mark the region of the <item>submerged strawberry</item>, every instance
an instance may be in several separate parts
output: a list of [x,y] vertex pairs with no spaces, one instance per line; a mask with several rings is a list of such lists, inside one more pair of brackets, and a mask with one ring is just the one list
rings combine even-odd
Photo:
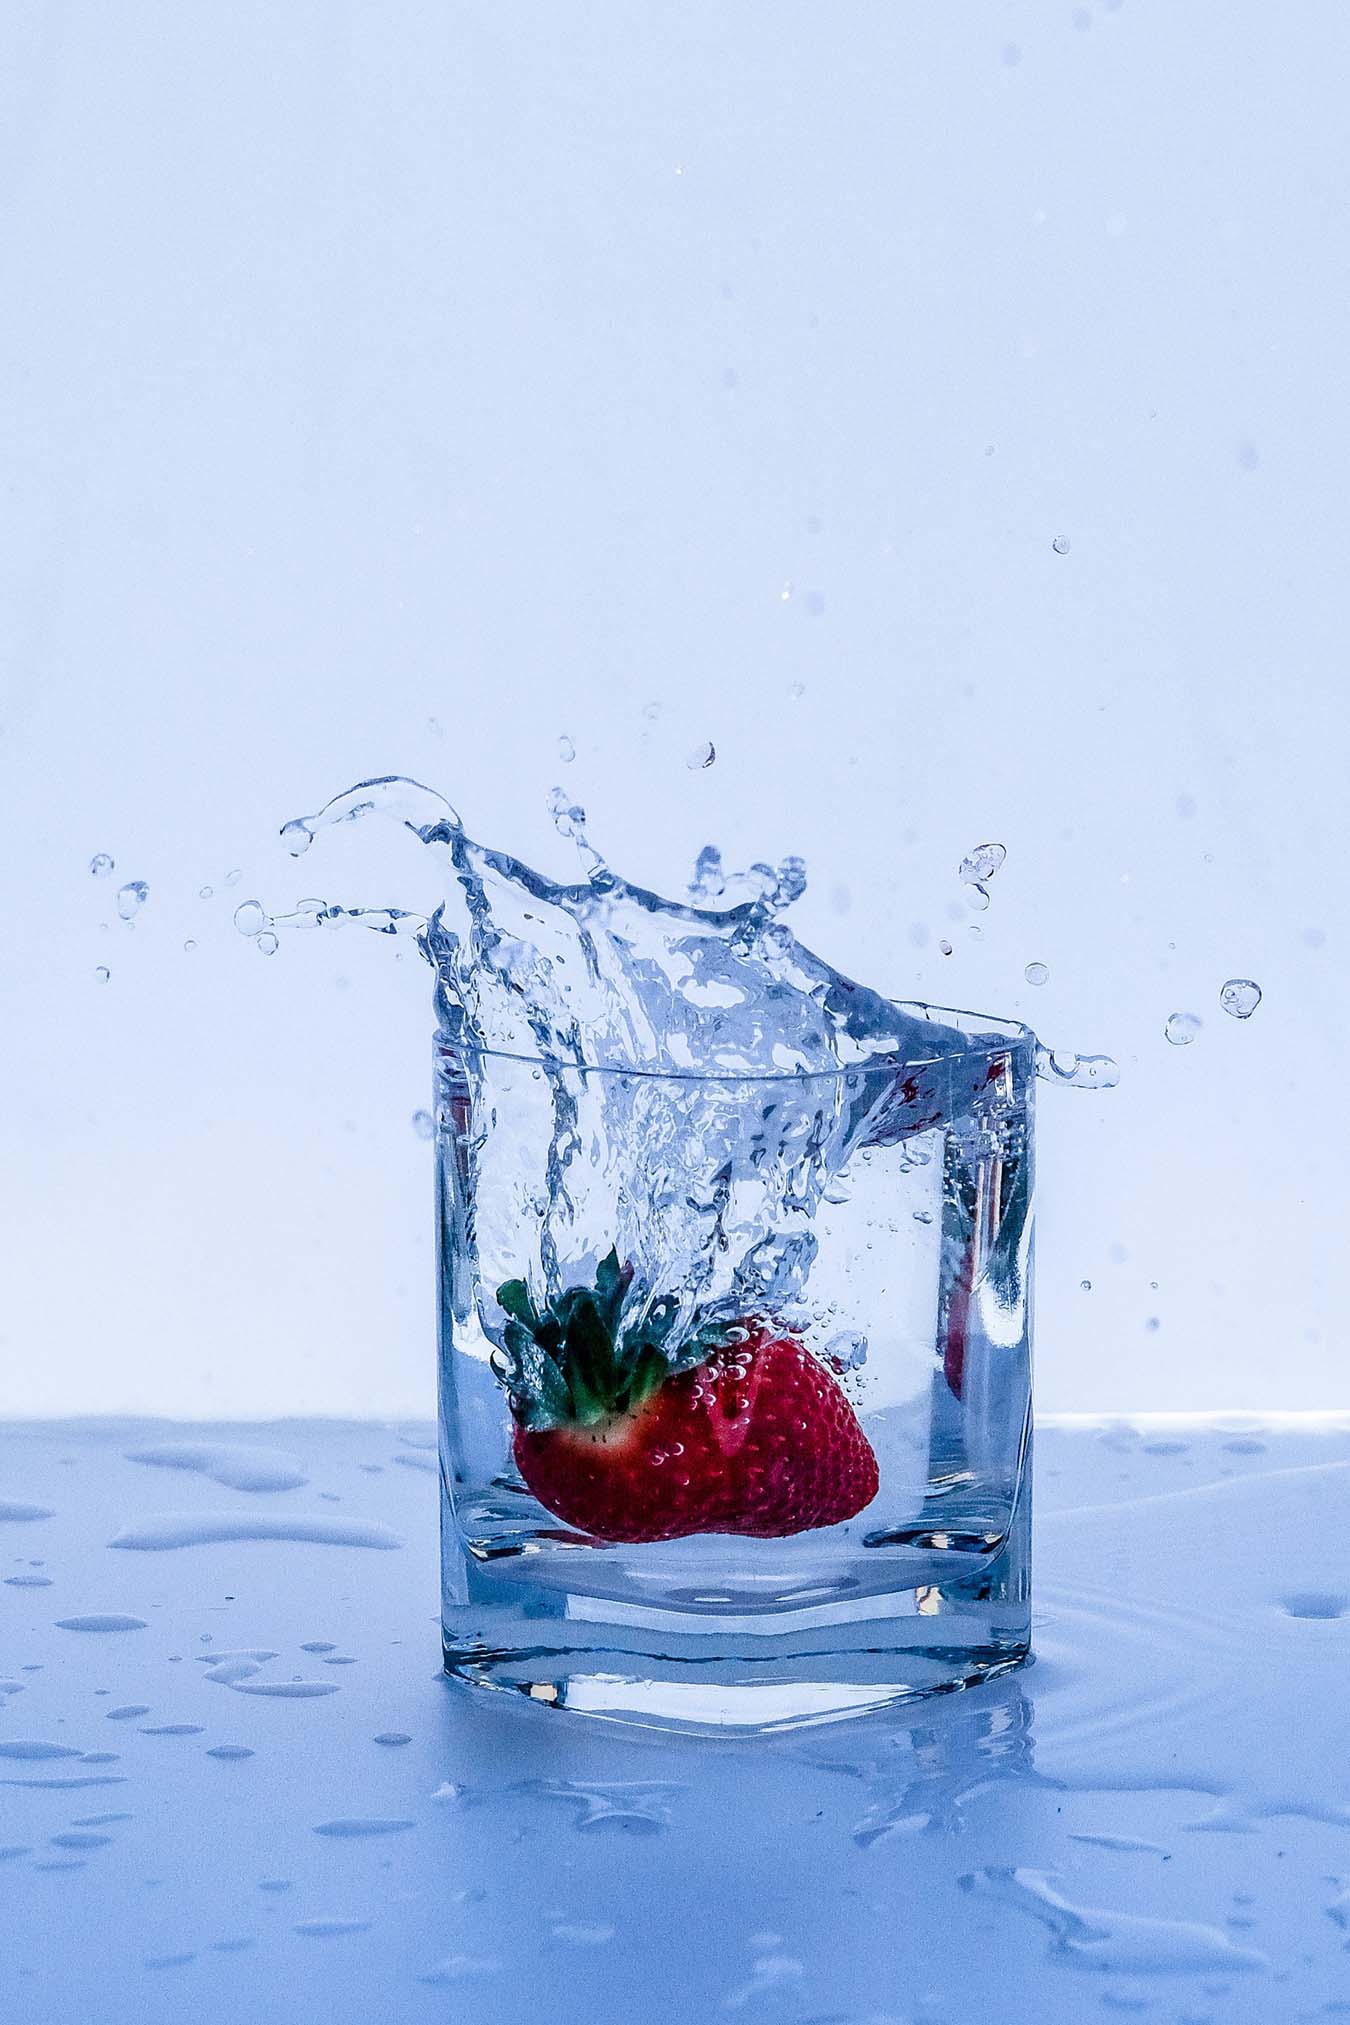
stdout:
[[506,1312],[516,1463],[531,1492],[560,1519],[603,1540],[646,1543],[709,1531],[773,1538],[838,1523],[857,1515],[876,1495],[879,1481],[875,1455],[839,1383],[799,1342],[758,1319],[745,1323],[734,1341],[695,1338],[673,1359],[664,1348],[675,1306],[658,1303],[635,1330],[621,1329],[619,1316],[628,1282],[613,1254],[599,1268],[596,1290],[572,1289],[540,1316],[521,1282],[508,1282],[497,1295]]

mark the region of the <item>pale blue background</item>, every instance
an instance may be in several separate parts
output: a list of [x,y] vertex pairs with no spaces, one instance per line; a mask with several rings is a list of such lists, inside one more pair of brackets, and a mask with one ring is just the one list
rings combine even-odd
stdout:
[[[0,28],[0,345],[7,1116],[0,1411],[425,1413],[432,1374],[428,1151],[409,1125],[427,1090],[427,981],[385,946],[316,938],[265,961],[228,926],[239,898],[431,899],[414,847],[346,836],[296,869],[273,840],[279,821],[367,773],[404,769],[443,784],[479,835],[550,855],[544,793],[565,777],[616,862],[668,890],[709,836],[736,857],[802,850],[815,876],[797,925],[808,940],[877,986],[1026,1016],[1053,1042],[1118,1054],[1125,1075],[1112,1096],[1049,1095],[1042,1111],[1040,1398],[1049,1409],[1344,1406],[1346,704],[1347,13],[1334,0],[926,5],[165,5],[11,0]],[[990,838],[1009,848],[986,917],[965,913],[956,864]],[[1259,978],[1266,1001],[1245,1028],[1217,1009],[1227,975]],[[151,901],[132,931],[112,908],[121,878],[148,879]],[[1206,1020],[1188,1051],[1162,1039],[1175,1008]],[[102,886],[84,868],[98,849],[119,867]],[[684,764],[703,738],[719,751],[707,773]]]

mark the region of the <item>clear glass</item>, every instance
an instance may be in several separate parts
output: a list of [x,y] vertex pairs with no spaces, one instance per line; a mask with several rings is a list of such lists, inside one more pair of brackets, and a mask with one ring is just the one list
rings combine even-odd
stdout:
[[[523,1441],[510,1386],[511,1284],[527,1281],[535,1310],[579,1278],[576,1258],[644,1254],[646,1277],[659,1280],[666,1183],[679,1165],[659,1149],[672,1121],[702,1146],[718,1135],[729,1151],[719,1179],[730,1202],[758,1156],[749,1120],[774,1118],[808,1079],[652,1076],[487,1055],[442,1033],[436,1045],[444,1657],[451,1676],[597,1715],[665,1727],[770,1729],[818,1722],[969,1685],[1019,1664],[1029,1652],[1033,1036],[1015,1025],[906,1007],[962,1034],[960,1049],[931,1060],[836,1071],[812,1116],[855,1121],[852,1155],[819,1194],[806,1187],[790,1205],[795,1259],[810,1261],[780,1315],[769,1296],[704,1367],[660,1381],[632,1422],[650,1434],[629,1444],[600,1519],[586,1519],[590,1463],[610,1470],[614,1423],[601,1417],[585,1431],[591,1447],[560,1448],[556,1430]],[[578,1233],[569,1268],[541,1230],[546,1202],[557,1202],[559,1117],[572,1120],[565,1207]],[[703,1507],[708,1413],[734,1430],[717,1457],[718,1495]],[[773,1437],[752,1478],[737,1442],[767,1428]],[[659,1538],[666,1500],[688,1530]]]

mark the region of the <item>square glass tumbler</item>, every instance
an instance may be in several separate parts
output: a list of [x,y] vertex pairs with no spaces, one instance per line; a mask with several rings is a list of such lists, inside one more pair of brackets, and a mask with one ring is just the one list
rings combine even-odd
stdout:
[[498,1055],[441,1032],[436,1044],[443,1644],[450,1676],[613,1719],[681,1729],[773,1729],[827,1720],[970,1685],[1019,1664],[1029,1652],[1033,1035],[1012,1024],[907,1006],[932,1024],[931,1058],[770,1077],[669,1075]]

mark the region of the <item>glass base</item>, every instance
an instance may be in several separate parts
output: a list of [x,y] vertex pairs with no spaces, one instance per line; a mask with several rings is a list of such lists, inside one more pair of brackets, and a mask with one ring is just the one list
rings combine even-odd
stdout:
[[546,1613],[501,1598],[494,1608],[462,1604],[447,1611],[443,1659],[448,1676],[474,1686],[514,1692],[540,1704],[639,1726],[707,1733],[766,1733],[847,1719],[933,1695],[958,1692],[1022,1664],[1030,1653],[1029,1609],[1025,1600],[989,1599],[952,1609],[952,1597],[929,1586],[855,1600],[844,1617],[827,1608],[766,1616],[749,1634],[743,1617],[735,1629],[681,1612],[623,1605],[586,1595],[552,1596]]

